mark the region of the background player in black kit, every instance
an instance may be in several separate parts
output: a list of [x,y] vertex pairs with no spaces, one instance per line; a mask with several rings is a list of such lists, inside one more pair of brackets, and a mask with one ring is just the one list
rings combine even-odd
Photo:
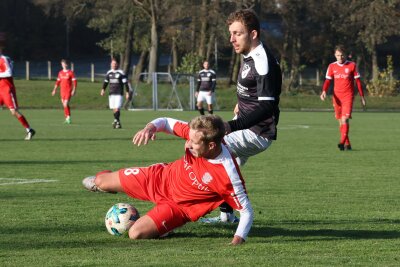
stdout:
[[[260,40],[260,24],[256,15],[250,10],[241,10],[231,13],[227,19],[230,35],[230,40],[236,53],[244,55],[238,77],[237,88],[237,104],[234,110],[235,115],[234,119],[225,123],[226,135],[224,139],[233,154],[237,156],[237,160],[240,165],[243,165],[249,157],[257,154],[267,149],[277,137],[277,126],[280,112],[279,107],[282,79],[281,70],[279,64],[269,50]],[[218,222],[234,222],[238,220],[233,213],[233,209],[227,205],[223,204],[220,208],[222,213],[219,217],[211,218],[203,218],[201,221],[209,223]]]
[[216,75],[215,71],[209,68],[209,62],[204,60],[203,65],[204,69],[199,72],[198,77],[198,83],[195,95],[197,99],[197,106],[199,111],[201,115],[205,115],[204,114],[203,102],[206,101],[208,109],[208,114],[213,114],[213,109],[214,95],[216,84]]
[[118,61],[115,59],[111,59],[111,69],[107,73],[100,93],[103,97],[108,84],[109,86],[109,108],[113,110],[114,120],[112,124],[114,129],[118,129],[122,128],[120,121],[120,111],[123,104],[123,88],[125,85],[126,91],[125,99],[129,99],[129,89],[128,80],[126,76],[122,70],[118,69]]

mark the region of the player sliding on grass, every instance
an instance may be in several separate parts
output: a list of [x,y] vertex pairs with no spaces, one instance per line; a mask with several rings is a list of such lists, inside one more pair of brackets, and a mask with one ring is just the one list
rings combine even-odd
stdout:
[[70,108],[69,104],[71,97],[75,95],[77,86],[77,81],[75,75],[73,71],[69,69],[69,65],[67,59],[62,59],[61,62],[62,70],[58,74],[56,83],[52,92],[52,96],[54,96],[58,87],[60,86],[60,91],[61,101],[64,109],[65,121],[64,123],[69,124],[71,123],[71,115]]
[[22,113],[18,109],[18,105],[15,87],[12,74],[12,63],[9,57],[2,54],[3,49],[5,45],[5,34],[0,32],[0,107],[4,104],[7,106],[13,116],[15,116],[26,130],[25,140],[31,140],[35,134],[35,130],[31,128],[28,122]]
[[349,121],[351,117],[352,109],[354,98],[354,79],[356,82],[361,101],[362,106],[365,107],[366,103],[364,96],[360,79],[360,75],[354,62],[348,61],[346,59],[346,53],[344,47],[340,46],[335,47],[334,55],[337,61],[329,65],[326,74],[326,79],[324,83],[322,92],[320,96],[321,100],[325,100],[331,81],[334,80],[333,97],[333,103],[335,114],[335,116],[339,123],[339,128],[341,136],[338,146],[339,150],[350,150],[352,149],[349,137],[349,127],[350,129]]
[[185,146],[185,153],[183,157],[171,163],[160,163],[145,167],[130,167],[114,172],[102,172],[94,176],[88,177],[83,180],[84,187],[91,191],[112,192],[125,192],[130,197],[155,203],[155,207],[144,216],[139,218],[129,230],[129,237],[133,239],[143,239],[159,237],[190,221],[196,221],[201,217],[218,207],[221,203],[225,202],[240,212],[241,219],[233,238],[231,244],[236,245],[244,242],[252,225],[253,219],[253,212],[240,171],[235,160],[222,142],[225,132],[224,123],[218,116],[210,115],[195,117],[188,123],[169,118],[158,118],[147,124],[145,128],[138,132],[133,139],[133,143],[139,146],[155,139],[157,132],[164,132],[178,136],[187,140]]

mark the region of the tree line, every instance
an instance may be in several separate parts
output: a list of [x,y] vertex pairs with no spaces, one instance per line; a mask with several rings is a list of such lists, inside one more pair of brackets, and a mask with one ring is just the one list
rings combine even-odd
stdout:
[[[0,16],[1,27],[10,26],[0,30],[10,31],[12,41],[26,56],[34,44],[44,41],[51,42],[60,55],[70,56],[71,46],[81,46],[93,51],[94,43],[109,54],[120,58],[121,66],[126,73],[130,73],[132,54],[140,55],[135,70],[138,74],[143,71],[154,72],[159,68],[159,57],[161,53],[170,55],[170,71],[194,71],[200,67],[199,62],[205,59],[224,68],[231,82],[235,82],[241,58],[235,54],[229,42],[229,35],[225,21],[230,12],[238,9],[252,8],[260,18],[262,29],[262,39],[275,53],[280,60],[285,77],[289,79],[288,91],[298,86],[299,74],[305,66],[318,65],[323,71],[333,59],[333,49],[336,44],[344,44],[351,53],[352,58],[370,79],[378,79],[379,69],[385,67],[385,56],[378,53],[384,48],[398,55],[400,27],[399,23],[400,7],[400,0],[263,0],[132,0],[3,0],[0,5],[1,11],[7,10],[6,17]],[[58,25],[58,34],[49,35],[43,28],[50,27],[51,23]],[[77,29],[81,29],[82,36],[71,37]]]

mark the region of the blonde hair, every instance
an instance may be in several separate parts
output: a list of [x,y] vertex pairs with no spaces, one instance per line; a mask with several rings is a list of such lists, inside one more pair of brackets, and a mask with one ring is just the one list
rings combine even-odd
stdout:
[[211,142],[215,142],[219,145],[222,141],[225,134],[225,129],[223,121],[219,116],[215,115],[204,115],[193,118],[189,123],[190,129],[198,131],[202,133],[202,140],[207,143]]

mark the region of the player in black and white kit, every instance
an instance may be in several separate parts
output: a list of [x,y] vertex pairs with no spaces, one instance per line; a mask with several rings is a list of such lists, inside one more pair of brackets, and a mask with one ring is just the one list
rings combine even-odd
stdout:
[[116,59],[111,59],[111,69],[107,73],[100,93],[103,97],[108,84],[109,86],[109,108],[113,110],[114,120],[112,124],[114,129],[118,129],[122,128],[120,121],[120,111],[123,104],[123,88],[125,85],[126,91],[125,99],[129,99],[129,87],[128,80],[126,76],[122,70],[118,69],[118,63]]
[[[228,17],[227,23],[229,26],[230,40],[236,53],[243,55],[243,61],[239,72],[237,86],[237,96],[238,102],[234,110],[235,115],[234,119],[225,123],[226,135],[224,139],[233,154],[236,155],[238,164],[243,166],[249,157],[257,154],[267,149],[277,137],[277,127],[280,112],[279,105],[282,81],[281,69],[278,62],[274,57],[266,46],[261,43],[260,38],[260,25],[257,17],[251,10],[241,10],[233,13]],[[203,218],[202,222],[234,222],[238,219],[234,216],[232,208],[224,204],[220,206],[221,212],[221,216],[214,218]]]
[[209,68],[209,62],[204,60],[203,65],[204,69],[199,72],[198,77],[198,83],[195,95],[197,99],[197,106],[199,111],[201,115],[205,115],[204,114],[203,102],[206,101],[208,108],[208,113],[213,115],[213,109],[214,95],[216,84],[216,75],[215,71]]

